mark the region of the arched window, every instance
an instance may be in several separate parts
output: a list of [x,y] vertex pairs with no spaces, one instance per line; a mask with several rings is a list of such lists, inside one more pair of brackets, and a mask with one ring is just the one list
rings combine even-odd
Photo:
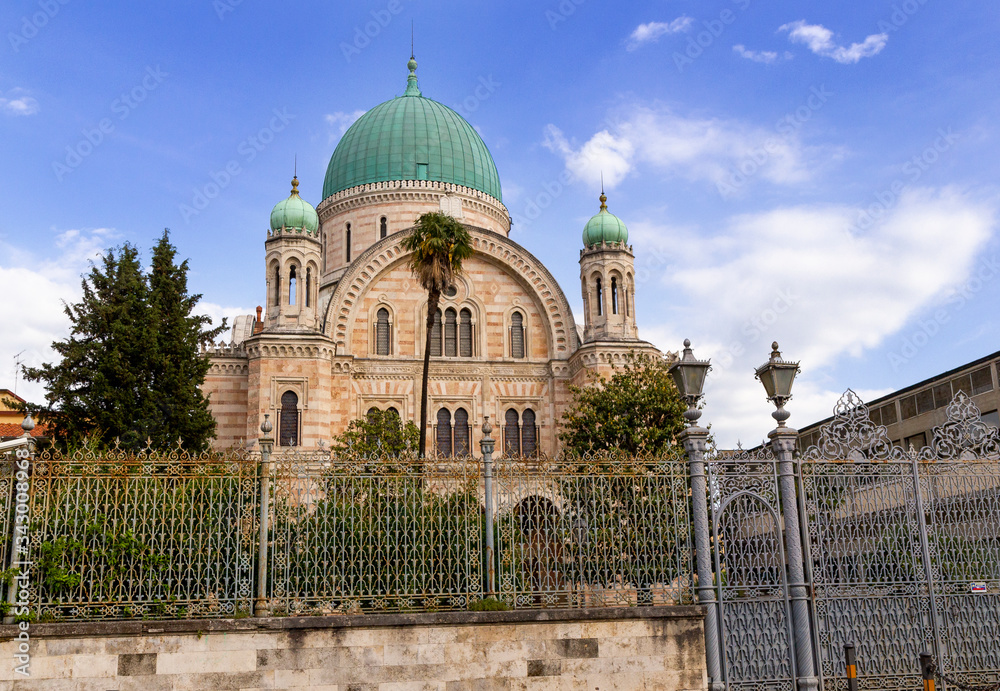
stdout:
[[346,262],[351,262],[351,243],[352,237],[351,224],[347,222],[346,227],[345,237],[346,257]]
[[626,317],[630,316],[630,290],[628,285],[626,285],[623,290],[623,296],[624,300],[625,312]]
[[525,358],[525,342],[524,333],[523,316],[519,311],[514,311],[511,316],[510,338],[511,350],[511,357],[516,358]]
[[387,219],[384,215],[380,219],[380,239],[387,237]]
[[297,284],[296,271],[294,266],[291,266],[289,273],[289,305],[296,305],[296,294]]
[[448,308],[445,313],[444,332],[444,355],[448,357],[453,357],[457,356],[457,316],[456,311],[452,308]]
[[459,336],[459,355],[462,357],[472,357],[473,353],[472,322],[471,313],[470,309],[464,308],[460,311]]
[[400,415],[398,409],[392,406],[385,411],[389,413],[395,414],[396,417],[400,417]]
[[431,331],[430,339],[431,351],[431,356],[439,357],[442,353],[441,340],[441,327],[442,315],[441,310],[437,310],[435,316]]
[[281,278],[280,267],[275,265],[274,274],[274,280],[273,278],[274,285],[272,299],[272,305],[276,307],[280,305]]
[[442,408],[437,413],[436,437],[437,455],[449,458],[452,454],[452,439],[451,414],[449,410]]
[[389,316],[389,311],[385,308],[381,308],[377,311],[376,320],[375,338],[376,342],[376,355],[389,355],[391,351],[391,338]]
[[529,408],[523,411],[521,418],[521,451],[524,456],[531,456],[535,454],[537,450],[537,429],[535,423],[535,412]]
[[603,314],[603,296],[602,283],[601,278],[596,278],[596,293],[597,315],[600,316]]
[[504,420],[505,420],[503,436],[504,440],[504,447],[505,455],[509,456],[520,455],[521,451],[520,446],[520,435],[519,416],[516,410],[512,408],[506,411]]
[[456,456],[468,456],[470,452],[471,444],[468,412],[463,408],[459,408],[455,411],[454,418],[454,452]]
[[291,391],[286,391],[280,398],[281,407],[279,415],[279,446],[294,446],[298,445],[299,416],[297,395]]
[[312,280],[311,267],[307,267],[306,281],[305,304],[306,307],[311,307]]
[[612,294],[611,298],[612,304],[612,314],[618,314],[618,291],[617,278],[612,276],[611,281],[611,290]]

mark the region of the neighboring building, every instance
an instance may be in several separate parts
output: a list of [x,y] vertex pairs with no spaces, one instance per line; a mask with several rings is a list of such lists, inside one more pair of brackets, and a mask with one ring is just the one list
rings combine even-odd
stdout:
[[[867,403],[872,421],[887,428],[887,434],[895,445],[908,449],[911,445],[918,449],[932,442],[932,429],[947,421],[945,408],[959,391],[965,392],[980,410],[984,421],[996,427],[1000,427],[1000,385],[997,368],[1000,361],[1000,351]],[[799,436],[799,449],[806,449],[818,441],[821,427],[833,419],[829,418],[801,429]]]
[[321,202],[315,209],[300,197],[295,177],[290,196],[273,207],[264,246],[265,314],[238,319],[231,343],[207,349],[212,365],[203,387],[217,421],[218,447],[257,438],[264,415],[270,412],[279,444],[314,447],[338,434],[372,408],[397,410],[404,420],[418,421],[427,295],[412,275],[400,240],[421,214],[438,210],[459,219],[470,231],[476,254],[465,263],[465,273],[442,298],[433,334],[429,392],[428,436],[438,454],[465,454],[478,447],[480,421],[489,414],[502,438],[501,452],[557,452],[557,424],[570,400],[569,385],[585,383],[589,369],[606,372],[631,350],[659,355],[657,348],[638,339],[635,315],[634,259],[625,224],[609,212],[602,192],[599,212],[586,225],[579,260],[584,309],[583,329],[576,324],[567,299],[551,274],[528,250],[509,239],[511,223],[494,160],[477,132],[454,110],[421,95],[411,57],[405,93],[366,112],[345,133],[328,163]]
[[[21,437],[24,433],[21,425],[26,415],[19,410],[19,406],[24,404],[25,400],[8,389],[0,389],[0,441]],[[42,438],[46,436],[46,427],[41,424],[36,424],[30,435],[35,438]]]

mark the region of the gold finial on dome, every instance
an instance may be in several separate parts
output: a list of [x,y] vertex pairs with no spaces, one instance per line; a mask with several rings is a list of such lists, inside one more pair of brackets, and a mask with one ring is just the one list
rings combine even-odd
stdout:
[[600,210],[603,211],[607,211],[607,206],[606,204],[607,198],[604,191],[603,176],[603,172],[601,172],[601,194],[599,198],[601,203]]
[[298,176],[294,176],[291,183],[292,185],[290,196],[299,197],[298,187],[299,181],[297,177]]

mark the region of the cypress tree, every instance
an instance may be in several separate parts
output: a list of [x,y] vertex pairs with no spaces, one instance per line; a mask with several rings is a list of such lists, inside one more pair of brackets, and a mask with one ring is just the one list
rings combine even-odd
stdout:
[[210,363],[198,354],[199,345],[218,336],[227,326],[210,329],[211,319],[190,314],[202,296],[187,294],[187,261],[175,264],[176,251],[166,230],[153,252],[153,267],[149,276],[143,274],[137,249],[129,244],[107,251],[98,264],[93,264],[82,280],[82,299],[77,303],[63,305],[71,324],[70,336],[51,345],[62,360],[23,370],[26,380],[44,382],[48,407],[38,410],[41,419],[51,424],[53,440],[62,447],[77,447],[90,440],[103,448],[118,443],[124,449],[139,449],[151,440],[157,449],[172,446],[180,440],[186,449],[203,450],[214,435],[215,424],[208,410],[208,402],[199,389]]
[[151,368],[152,395],[159,417],[151,436],[155,446],[164,447],[181,441],[188,450],[203,450],[215,435],[216,423],[209,410],[208,400],[199,389],[211,364],[199,354],[199,346],[216,338],[227,328],[225,319],[219,327],[211,328],[211,318],[192,313],[202,295],[189,295],[187,284],[188,260],[176,264],[176,250],[169,240],[169,230],[165,231],[153,250],[151,272],[149,277],[151,316],[156,328],[154,357]]

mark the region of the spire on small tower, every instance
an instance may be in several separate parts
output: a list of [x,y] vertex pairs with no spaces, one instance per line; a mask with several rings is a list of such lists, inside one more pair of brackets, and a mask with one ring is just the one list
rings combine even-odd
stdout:
[[416,74],[417,62],[412,55],[407,64],[409,70],[409,74],[407,80],[407,86],[404,95],[407,96],[421,96],[421,93],[417,83],[417,78]]
[[600,208],[601,211],[607,211],[607,207],[606,203],[607,199],[604,189],[603,176],[603,170],[601,173],[601,194],[599,198],[601,203]]

